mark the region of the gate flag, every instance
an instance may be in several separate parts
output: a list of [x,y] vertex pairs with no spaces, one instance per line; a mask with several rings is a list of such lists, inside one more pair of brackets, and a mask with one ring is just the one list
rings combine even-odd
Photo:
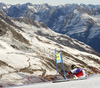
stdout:
[[57,63],[61,63],[62,61],[62,55],[63,54],[60,53],[56,54],[56,57]]
[[57,63],[62,63],[63,67],[64,75],[65,81],[66,79],[65,72],[64,65],[62,57],[61,51],[60,49],[60,53],[57,54],[56,47],[55,50],[55,54],[56,64],[57,76],[57,81],[58,79],[58,67]]

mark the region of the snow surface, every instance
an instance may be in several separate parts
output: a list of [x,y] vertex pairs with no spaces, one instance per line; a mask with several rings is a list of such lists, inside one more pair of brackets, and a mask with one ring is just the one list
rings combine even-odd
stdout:
[[[21,86],[23,85],[19,86],[9,87],[7,88],[100,88],[100,74],[96,74],[98,75],[93,75],[89,77],[86,77],[89,79],[79,80],[73,81],[63,82],[53,83],[51,82],[39,83],[29,85]],[[5,86],[5,88],[6,88],[6,87]]]
[[29,6],[28,4],[28,8],[35,11],[36,13],[37,11],[33,6]]
[[3,5],[3,9],[6,9],[5,5],[4,7]]

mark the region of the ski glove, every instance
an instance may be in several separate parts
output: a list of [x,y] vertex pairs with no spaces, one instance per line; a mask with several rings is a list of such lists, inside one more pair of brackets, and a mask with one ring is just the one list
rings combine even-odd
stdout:
[[66,75],[69,75],[69,73],[66,73]]

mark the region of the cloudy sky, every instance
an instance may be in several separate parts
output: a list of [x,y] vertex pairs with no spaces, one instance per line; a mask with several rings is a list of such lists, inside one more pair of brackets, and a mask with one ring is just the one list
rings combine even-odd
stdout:
[[0,2],[2,2],[8,4],[19,4],[17,3],[23,4],[29,2],[33,3],[34,4],[39,4],[46,3],[57,6],[58,5],[63,5],[69,3],[70,4],[74,3],[77,4],[81,4],[81,3],[85,4],[89,4],[100,5],[100,0],[0,0]]

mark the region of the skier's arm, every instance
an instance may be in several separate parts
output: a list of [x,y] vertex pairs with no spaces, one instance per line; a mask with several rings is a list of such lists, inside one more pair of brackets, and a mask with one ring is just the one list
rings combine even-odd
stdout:
[[75,68],[72,70],[71,71],[72,74],[76,73],[77,68]]

